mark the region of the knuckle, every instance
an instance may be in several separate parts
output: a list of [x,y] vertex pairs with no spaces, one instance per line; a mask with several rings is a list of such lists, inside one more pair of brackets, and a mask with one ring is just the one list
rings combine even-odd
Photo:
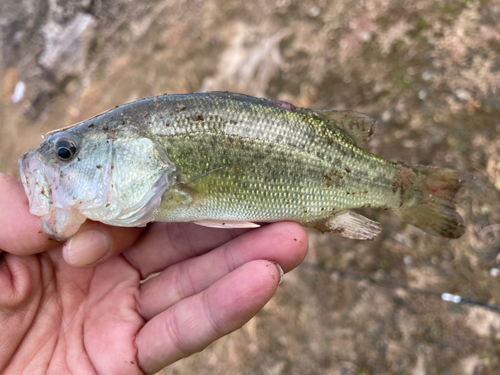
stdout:
[[183,336],[180,330],[180,325],[178,319],[178,315],[176,312],[175,304],[174,307],[170,310],[170,314],[167,315],[167,319],[165,320],[164,327],[167,337],[169,337],[172,344],[178,351],[182,356],[186,356],[191,354],[192,350],[190,345],[183,339]]
[[0,277],[4,279],[2,283],[5,287],[2,291],[0,299],[0,304],[3,306],[2,311],[17,311],[25,308],[29,305],[34,302],[34,296],[37,290],[34,275],[30,271],[30,267],[17,257],[14,259],[9,259],[9,262],[4,261],[0,266]]
[[211,329],[215,332],[217,336],[223,336],[228,333],[226,331],[221,325],[218,321],[215,316],[214,310],[210,302],[209,294],[207,293],[203,293],[203,298],[202,302],[203,306],[203,310],[205,313],[206,318],[209,323]]

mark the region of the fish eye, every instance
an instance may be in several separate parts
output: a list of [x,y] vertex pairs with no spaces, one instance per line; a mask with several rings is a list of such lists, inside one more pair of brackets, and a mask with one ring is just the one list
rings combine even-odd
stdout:
[[68,161],[72,159],[74,156],[76,152],[76,146],[74,142],[70,140],[66,139],[61,139],[56,142],[55,148],[56,154],[60,160],[64,161]]

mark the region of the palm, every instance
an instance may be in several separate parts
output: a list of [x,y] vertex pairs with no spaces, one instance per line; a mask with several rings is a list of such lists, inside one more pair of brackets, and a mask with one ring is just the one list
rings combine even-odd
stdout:
[[[82,372],[89,373],[96,371],[103,374],[120,369],[117,373],[139,373],[135,340],[139,331],[146,322],[137,310],[136,297],[139,293],[140,274],[122,256],[118,256],[103,264],[91,269],[76,270],[65,262],[60,255],[60,251],[52,250],[49,255],[54,263],[56,271],[51,292],[47,297],[58,303],[52,303],[52,310],[49,314],[58,333],[50,366],[58,368],[67,367],[66,373]],[[74,362],[68,362],[67,358],[76,354]],[[83,366],[88,367],[88,371],[82,371]],[[70,329],[66,328],[71,321]]]
[[[277,260],[286,271],[297,265],[306,253],[305,236],[294,223],[274,224],[251,232],[219,230],[198,227],[191,224],[155,224],[142,234],[134,244],[120,255],[92,268],[76,269],[64,262],[60,246],[41,254],[22,257],[6,254],[5,261],[11,275],[21,277],[16,293],[17,314],[4,326],[0,316],[0,346],[4,335],[9,335],[20,343],[7,362],[3,361],[0,353],[0,369],[23,370],[29,373],[40,373],[43,368],[49,373],[74,373],[127,374],[152,373],[177,360],[200,350],[217,338],[239,327],[258,311],[275,292],[278,270],[263,258]],[[162,272],[159,276],[141,284],[140,281],[152,272]],[[0,286],[3,276],[0,262]],[[0,297],[5,298],[0,287]]]
[[[126,360],[127,373],[138,373],[137,352],[134,341],[140,328],[144,325],[145,321],[137,311],[135,299],[139,289],[140,274],[123,257],[118,256],[103,264],[91,269],[74,269],[63,260],[60,247],[42,254],[24,257],[23,261],[30,266],[34,280],[41,280],[41,283],[32,283],[32,287],[26,293],[35,296],[27,307],[28,311],[37,310],[27,336],[48,337],[44,342],[23,340],[23,350],[12,358],[9,370],[22,370],[28,373],[39,373],[41,368],[46,367],[49,373],[93,373],[97,372],[108,373],[105,369],[113,368]],[[33,359],[33,354],[41,352],[45,354]]]

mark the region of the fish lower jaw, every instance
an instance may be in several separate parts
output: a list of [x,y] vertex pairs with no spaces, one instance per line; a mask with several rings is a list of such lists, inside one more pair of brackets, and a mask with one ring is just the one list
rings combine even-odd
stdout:
[[65,241],[67,240],[77,233],[82,224],[88,219],[76,209],[63,210],[65,209],[56,208],[50,212],[50,214],[41,216],[42,229],[51,239],[59,241]]

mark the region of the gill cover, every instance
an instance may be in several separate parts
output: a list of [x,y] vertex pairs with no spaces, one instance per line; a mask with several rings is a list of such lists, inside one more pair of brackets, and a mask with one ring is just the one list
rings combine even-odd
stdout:
[[136,136],[132,138],[109,139],[109,154],[105,169],[104,177],[97,190],[98,194],[94,201],[82,206],[80,212],[91,220],[100,221],[106,224],[120,226],[144,226],[154,219],[154,213],[160,204],[162,195],[169,185],[172,173],[176,168],[159,145],[148,138]]

